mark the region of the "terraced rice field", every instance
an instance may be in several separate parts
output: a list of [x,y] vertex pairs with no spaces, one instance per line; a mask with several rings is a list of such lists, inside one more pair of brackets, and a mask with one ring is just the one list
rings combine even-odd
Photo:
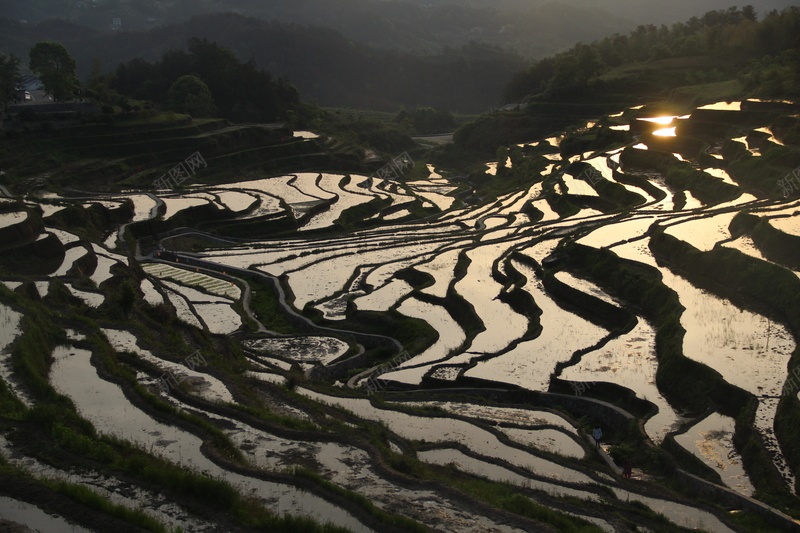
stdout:
[[142,266],[143,270],[149,274],[161,279],[172,279],[184,285],[188,285],[202,289],[207,293],[223,297],[227,299],[238,300],[241,296],[241,290],[235,283],[197,272],[185,269],[177,268],[173,266],[161,263],[147,263]]
[[[114,435],[171,462],[230,482],[270,511],[309,516],[362,532],[382,529],[365,508],[347,504],[321,482],[297,481],[297,472],[310,468],[324,480],[372,502],[381,511],[459,531],[520,531],[536,529],[528,519],[490,512],[462,493],[443,489],[457,475],[476,475],[511,486],[518,494],[605,531],[625,531],[617,516],[641,518],[639,506],[647,506],[675,525],[712,531],[739,531],[725,509],[690,500],[636,468],[635,483],[621,479],[619,468],[630,452],[629,431],[680,469],[690,463],[720,489],[758,497],[767,487],[751,473],[768,470],[780,495],[792,501],[798,467],[775,424],[784,402],[799,401],[785,391],[797,345],[794,317],[800,272],[756,232],[740,228],[743,212],[766,219],[782,243],[800,235],[797,201],[753,184],[725,150],[692,158],[680,147],[656,153],[657,143],[678,141],[692,116],[659,116],[635,109],[613,118],[614,135],[629,133],[628,145],[561,154],[562,134],[512,147],[514,162],[482,164],[468,179],[493,181],[513,177],[522,185],[496,193],[427,163],[427,179],[316,172],[266,176],[160,194],[124,193],[135,202],[134,218],[119,227],[116,254],[65,229],[47,228],[68,249],[50,275],[27,276],[22,271],[4,277],[0,294],[0,373],[10,392],[27,406],[36,402],[10,361],[14,343],[23,333],[26,305],[67,312],[62,282],[92,322],[46,315],[65,330],[80,324],[84,340],[60,340],[53,352],[48,384],[69,399],[100,434]],[[745,160],[787,148],[771,122],[743,127],[715,144],[741,143]],[[170,217],[206,203],[216,205],[220,218],[154,236],[125,228],[153,219],[169,227]],[[709,389],[728,391],[728,399],[695,390],[696,406],[681,400],[668,365],[707,370]],[[744,272],[763,285],[780,278],[790,296],[778,302],[718,282]],[[594,424],[602,424],[608,434],[599,452],[586,437]],[[696,171],[684,187],[659,165]],[[740,423],[754,430],[745,438],[762,453],[756,457],[737,441]],[[3,214],[0,229],[26,222],[27,211]],[[752,131],[771,138],[772,148],[757,149],[746,141]],[[108,378],[108,357],[136,378]],[[200,366],[185,360],[197,345],[210,356]],[[625,292],[638,276],[651,283],[637,295]],[[663,313],[656,300],[674,294],[676,306]],[[225,441],[229,455],[224,461],[207,450]],[[523,177],[518,163],[537,162],[539,170]],[[165,373],[180,381],[180,386],[160,387]],[[151,407],[143,388],[169,406]],[[632,124],[656,135],[630,136]],[[585,130],[605,129],[603,121],[592,121]],[[736,113],[736,104],[708,107]],[[718,186],[735,193],[717,199]],[[576,509],[572,499],[592,504]]]

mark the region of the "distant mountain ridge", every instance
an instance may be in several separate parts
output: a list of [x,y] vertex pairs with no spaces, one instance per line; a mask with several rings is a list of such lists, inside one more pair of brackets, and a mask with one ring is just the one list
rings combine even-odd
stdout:
[[[3,0],[0,7],[0,51],[26,59],[32,45],[45,38],[63,43],[77,60],[80,78],[85,78],[97,59],[107,73],[122,63],[138,57],[154,62],[167,50],[183,48],[190,37],[206,38],[230,48],[244,61],[252,59],[275,76],[286,76],[306,98],[330,106],[349,106],[395,111],[400,107],[432,106],[459,112],[481,112],[501,103],[504,86],[526,61],[551,56],[580,42],[589,43],[610,35],[625,35],[635,28],[637,20],[647,20],[650,26],[665,20],[700,15],[712,7],[726,6],[730,0],[675,0],[666,5],[652,0],[607,0],[601,4],[588,0],[549,2],[534,0],[397,0],[165,0],[161,2],[99,0],[96,7],[76,8],[80,3],[56,0]],[[785,0],[766,0],[757,7],[758,12],[792,3]],[[122,31],[110,31],[111,16],[121,18]]]
[[[0,5],[0,17],[37,23],[52,18],[60,18],[99,30],[109,31],[114,18],[119,18],[123,29],[140,31],[163,25],[181,23],[201,14],[229,12],[271,20],[334,28],[358,42],[372,46],[430,51],[445,45],[458,46],[477,36],[486,42],[516,49],[527,57],[539,57],[558,51],[579,41],[586,42],[617,32],[626,33],[638,24],[669,24],[701,15],[710,10],[725,9],[737,3],[730,0],[676,0],[667,3],[655,0],[479,0],[302,0],[164,0],[157,2],[146,0],[99,0],[95,2],[76,2],[68,0],[4,0]],[[760,0],[755,7],[760,15],[771,9],[779,9],[793,4],[792,0]],[[514,25],[517,33],[499,30]]]
[[626,32],[634,26],[631,21],[593,6],[576,6],[559,3],[535,3],[524,6],[518,1],[461,3],[454,2],[441,3],[363,0],[227,0],[162,1],[157,4],[138,0],[123,3],[108,0],[93,7],[78,10],[76,3],[53,0],[5,0],[0,6],[0,17],[36,24],[52,18],[59,18],[100,31],[109,31],[113,18],[120,18],[122,31],[141,31],[186,22],[195,16],[213,13],[234,13],[271,21],[332,28],[355,42],[383,49],[436,53],[448,46],[460,46],[474,40],[510,49],[529,58],[537,58],[557,52],[579,41],[590,41],[617,32]]

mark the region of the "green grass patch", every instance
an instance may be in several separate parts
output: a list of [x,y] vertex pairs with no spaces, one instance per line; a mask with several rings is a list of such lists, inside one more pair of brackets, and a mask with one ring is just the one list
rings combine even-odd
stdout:
[[63,481],[46,481],[42,482],[57,492],[66,496],[79,503],[109,516],[120,519],[148,531],[159,533],[165,533],[169,531],[166,526],[140,509],[132,509],[112,502],[85,486]]
[[306,468],[298,468],[293,469],[293,474],[297,477],[309,480],[320,486],[324,487],[327,491],[356,504],[374,518],[378,520],[383,524],[401,528],[405,531],[423,533],[430,531],[427,527],[411,519],[398,515],[388,513],[375,506],[368,498],[357,493],[347,490],[332,483],[325,479],[317,473]]
[[465,475],[454,467],[433,467],[410,457],[389,451],[387,452],[390,465],[396,470],[412,477],[439,481],[462,491],[479,501],[529,519],[535,520],[554,527],[559,531],[588,533],[602,531],[598,527],[579,518],[575,518],[544,506],[521,494],[518,489],[509,485]]
[[724,81],[679,87],[673,90],[671,99],[691,102],[692,105],[699,105],[710,102],[721,101],[732,101],[742,97],[744,93],[744,85],[738,80],[728,80]]
[[266,407],[260,406],[248,406],[237,404],[233,406],[235,409],[269,424],[278,426],[293,430],[302,431],[315,431],[319,430],[317,425],[307,420],[284,415],[280,415],[269,411]]
[[0,380],[0,417],[18,421],[23,419],[27,415],[28,409],[14,394],[3,380]]
[[289,334],[298,332],[298,330],[291,324],[279,302],[275,289],[271,285],[253,280],[246,281],[250,285],[252,298],[250,304],[252,312],[261,323],[268,329],[280,333]]
[[120,117],[115,118],[114,125],[128,127],[133,126],[156,125],[182,125],[188,122],[198,123],[202,122],[219,121],[219,119],[194,119],[189,115],[177,113],[170,111],[168,112],[163,112],[147,116],[140,115],[131,119],[127,119]]

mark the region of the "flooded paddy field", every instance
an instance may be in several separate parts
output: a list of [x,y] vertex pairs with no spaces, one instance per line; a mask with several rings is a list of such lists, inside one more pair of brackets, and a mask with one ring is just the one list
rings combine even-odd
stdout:
[[[779,522],[796,511],[797,456],[784,418],[800,408],[796,375],[800,270],[776,250],[792,240],[769,241],[762,232],[781,240],[800,236],[798,201],[745,186],[740,169],[717,149],[725,142],[741,144],[742,157],[763,157],[771,149],[785,149],[772,123],[743,126],[696,159],[678,147],[654,156],[660,138],[680,140],[692,116],[660,116],[633,109],[615,117],[611,130],[629,143],[559,153],[567,133],[519,145],[505,163],[484,162],[467,178],[423,160],[409,179],[323,169],[232,177],[232,183],[195,184],[178,191],[127,190],[93,199],[57,195],[29,197],[0,213],[0,231],[48,258],[47,269],[34,272],[18,261],[0,271],[0,402],[8,413],[2,458],[37,479],[65,477],[127,508],[141,507],[168,527],[210,532],[221,515],[189,497],[171,506],[142,471],[107,472],[95,451],[131,447],[167,467],[221,483],[265,513],[309,518],[353,531],[410,531],[422,524],[435,531],[545,531],[561,519],[589,531],[665,530],[748,531],[738,513]],[[87,531],[67,517],[47,515],[12,498],[0,498],[0,515],[32,528]],[[130,210],[126,218],[94,232],[62,224],[59,213],[73,203],[83,209]],[[786,298],[753,295],[714,278],[731,270],[747,273],[754,287],[781,282]],[[676,395],[684,368],[702,368],[710,389]],[[57,412],[62,420],[44,437],[27,422]],[[53,439],[40,453],[26,455],[10,443]],[[675,306],[660,315],[652,298],[674,297]],[[645,278],[640,295],[619,289]],[[677,181],[675,168],[692,173],[693,181]],[[590,437],[595,426],[604,431],[598,447]],[[777,507],[754,509],[750,497]],[[768,145],[753,141],[752,131],[770,140]],[[703,111],[740,112],[721,105]],[[297,132],[306,143],[317,134]],[[632,461],[632,480],[622,474]],[[606,128],[594,120],[583,128]]]

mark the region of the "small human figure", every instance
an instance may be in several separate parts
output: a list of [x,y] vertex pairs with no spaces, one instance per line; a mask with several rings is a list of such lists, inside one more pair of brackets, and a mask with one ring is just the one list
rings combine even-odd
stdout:
[[593,429],[592,435],[595,441],[596,447],[597,448],[599,448],[599,445],[603,435],[602,429],[598,426]]
[[623,464],[623,477],[627,479],[630,479],[632,474],[632,465],[630,461],[626,459]]

